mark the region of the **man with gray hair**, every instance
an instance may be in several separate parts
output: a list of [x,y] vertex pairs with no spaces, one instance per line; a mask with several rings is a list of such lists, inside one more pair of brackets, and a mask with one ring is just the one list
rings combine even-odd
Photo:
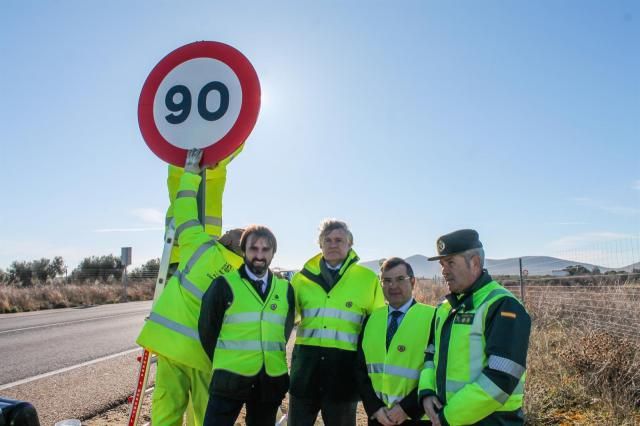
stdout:
[[296,340],[292,358],[291,374],[289,422],[293,426],[313,426],[319,411],[325,424],[333,426],[354,426],[356,421],[356,408],[359,395],[355,378],[358,340],[363,320],[377,308],[384,306],[382,290],[376,274],[371,270],[357,264],[358,257],[352,248],[353,236],[345,222],[333,219],[327,219],[321,223],[318,241],[321,252],[308,261],[300,272],[293,276],[292,283],[295,291],[296,309],[301,318],[297,331]]
[[531,325],[531,319],[521,302],[498,282],[493,280],[484,267],[484,251],[477,232],[471,229],[463,229],[441,236],[436,243],[437,255],[428,259],[440,261],[443,276],[451,292],[437,307],[418,388],[418,396],[426,413],[435,426],[454,424],[459,425],[522,425],[524,421],[522,409],[528,345]]

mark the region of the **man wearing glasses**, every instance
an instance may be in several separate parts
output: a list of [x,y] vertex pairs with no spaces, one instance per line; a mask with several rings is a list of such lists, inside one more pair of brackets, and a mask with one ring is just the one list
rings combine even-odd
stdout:
[[430,424],[426,419],[424,411],[416,396],[419,378],[424,362],[424,355],[435,311],[435,307],[416,302],[412,295],[416,281],[411,265],[401,258],[393,257],[385,261],[381,267],[381,277],[385,299],[390,304],[374,311],[364,324],[358,354],[357,380],[360,394],[370,425],[419,425]]
[[341,221],[331,219],[323,222],[320,227],[319,244],[322,251],[307,262],[302,270],[293,277],[292,282],[295,291],[296,309],[301,317],[292,358],[290,396],[289,425],[294,426],[313,426],[319,411],[325,424],[335,426],[355,426],[358,395],[354,372],[356,365],[358,340],[364,318],[385,303],[377,276],[373,271],[356,263],[360,259],[352,249],[353,237],[346,224]]

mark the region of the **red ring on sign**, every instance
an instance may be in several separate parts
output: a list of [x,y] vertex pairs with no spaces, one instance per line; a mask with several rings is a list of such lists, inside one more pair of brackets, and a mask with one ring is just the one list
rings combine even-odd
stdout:
[[246,57],[236,49],[224,43],[209,41],[200,41],[183,46],[173,51],[163,58],[153,69],[144,83],[139,100],[138,111],[138,122],[144,140],[151,150],[164,161],[180,167],[184,166],[187,150],[174,146],[163,137],[156,125],[153,115],[153,102],[158,89],[162,81],[174,68],[187,61],[197,58],[211,58],[221,61],[231,68],[238,78],[242,91],[242,103],[238,117],[232,127],[222,138],[203,149],[203,156],[202,165],[214,164],[229,156],[244,143],[256,124],[260,105],[260,85],[256,71]]

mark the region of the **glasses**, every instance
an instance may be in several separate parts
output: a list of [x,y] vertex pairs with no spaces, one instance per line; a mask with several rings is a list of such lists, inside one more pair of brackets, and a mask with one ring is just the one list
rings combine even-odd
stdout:
[[384,286],[388,286],[392,284],[393,283],[400,285],[407,282],[411,282],[410,281],[412,277],[408,276],[397,276],[399,277],[390,278],[386,277],[382,279],[382,283]]

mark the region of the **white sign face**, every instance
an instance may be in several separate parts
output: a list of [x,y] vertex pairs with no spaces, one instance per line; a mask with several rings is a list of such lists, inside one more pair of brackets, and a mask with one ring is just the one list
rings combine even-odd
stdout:
[[179,65],[170,71],[161,81],[153,101],[153,117],[158,131],[167,142],[176,147],[184,149],[209,147],[224,137],[233,126],[239,116],[242,104],[242,90],[240,82],[233,70],[226,64],[214,58],[194,58]]
[[254,68],[245,56],[236,49],[223,43],[212,41],[199,41],[182,46],[165,56],[151,71],[142,88],[138,104],[138,123],[145,143],[162,160],[179,167],[184,166],[188,150],[194,148],[203,149],[202,165],[213,165],[233,154],[244,144],[256,123],[260,107],[260,84]]

